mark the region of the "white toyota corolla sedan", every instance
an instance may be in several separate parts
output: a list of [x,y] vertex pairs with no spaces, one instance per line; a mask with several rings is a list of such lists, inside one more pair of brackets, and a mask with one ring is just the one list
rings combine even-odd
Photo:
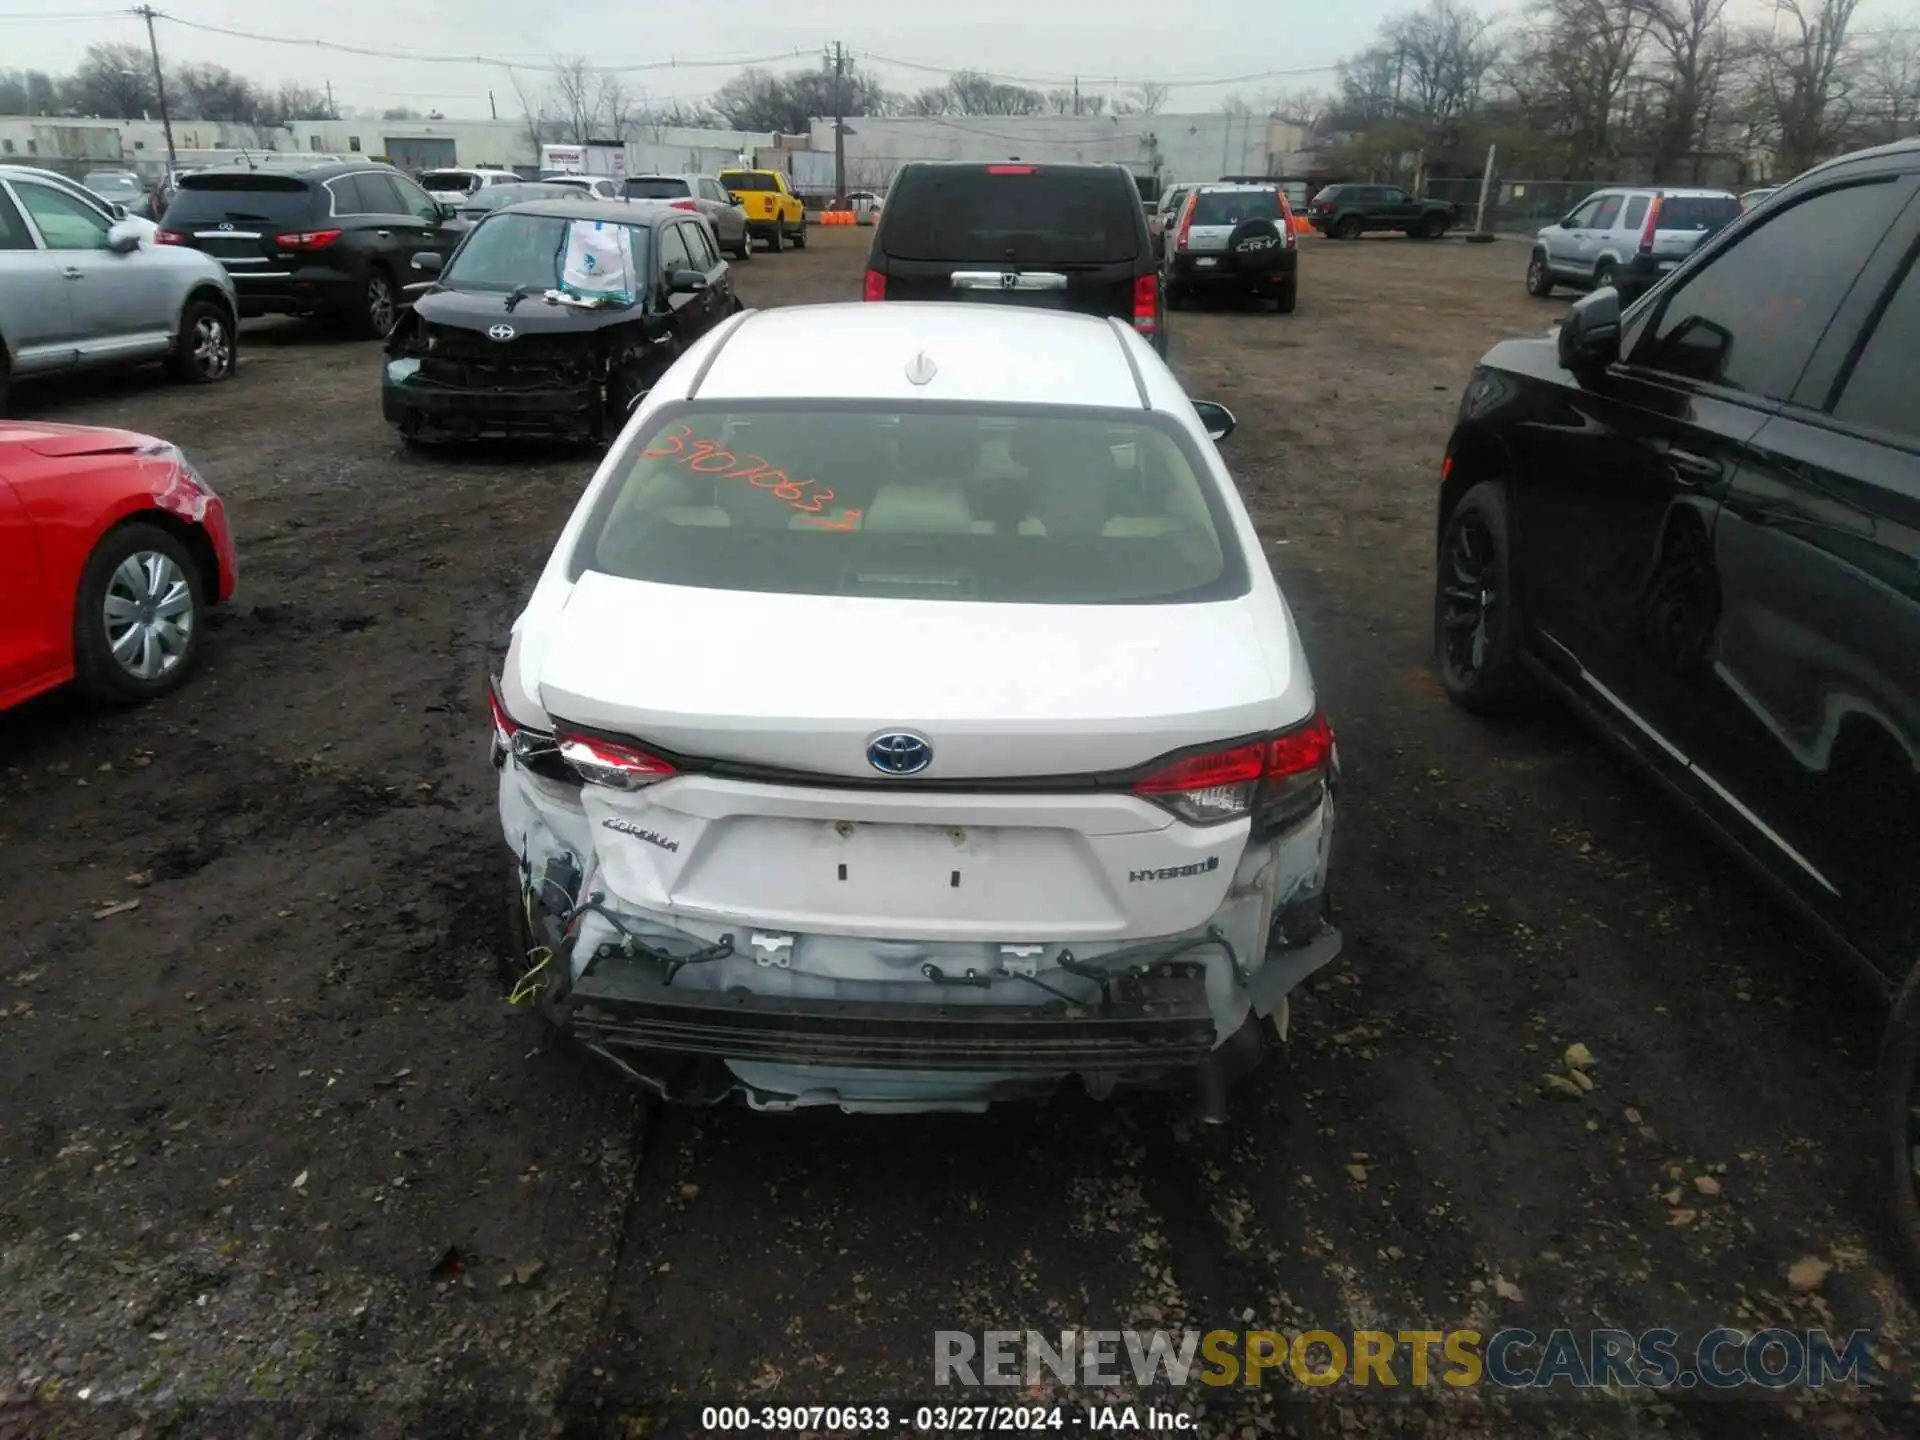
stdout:
[[758,1109],[969,1110],[1077,1080],[1096,1097],[1135,1084],[1191,1088],[1206,1119],[1286,1020],[1288,993],[1340,950],[1325,909],[1337,759],[1295,627],[1214,441],[1234,426],[1223,407],[1192,403],[1147,341],[1115,320],[994,305],[851,304],[746,312],[690,348],[647,396],[585,490],[514,632],[492,700],[502,819],[524,918],[518,995],[662,1096],[694,1102],[739,1095]]

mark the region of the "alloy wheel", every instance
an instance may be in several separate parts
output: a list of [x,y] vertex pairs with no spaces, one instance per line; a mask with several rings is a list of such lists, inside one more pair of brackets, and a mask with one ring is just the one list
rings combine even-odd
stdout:
[[394,320],[394,304],[391,286],[384,276],[376,275],[370,279],[367,294],[369,323],[382,337],[392,328]]
[[1450,534],[1442,592],[1443,605],[1442,620],[1444,660],[1462,682],[1470,684],[1485,666],[1505,600],[1498,587],[1498,558],[1493,534],[1477,515],[1468,514],[1458,517]]
[[213,315],[201,316],[195,325],[192,337],[192,361],[197,373],[205,379],[216,380],[225,376],[231,367],[232,357],[231,340],[224,322]]
[[128,556],[114,571],[101,607],[111,654],[126,673],[143,682],[159,679],[182,662],[190,645],[195,621],[191,585],[172,557],[157,551],[141,551]]

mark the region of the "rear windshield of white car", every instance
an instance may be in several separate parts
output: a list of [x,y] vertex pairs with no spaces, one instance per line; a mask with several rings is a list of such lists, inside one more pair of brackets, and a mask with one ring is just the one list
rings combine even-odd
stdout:
[[1131,411],[921,406],[906,414],[871,408],[677,407],[625,448],[625,478],[610,486],[589,518],[571,568],[665,584],[741,591],[1035,604],[1133,604],[1212,600],[1245,593],[1248,574],[1218,494],[1192,441],[1172,421]]
[[1253,217],[1276,219],[1281,215],[1278,191],[1274,190],[1200,192],[1194,201],[1193,224],[1199,226],[1231,226]]
[[481,177],[462,171],[426,171],[419,176],[421,186],[431,192],[470,194],[481,187]]

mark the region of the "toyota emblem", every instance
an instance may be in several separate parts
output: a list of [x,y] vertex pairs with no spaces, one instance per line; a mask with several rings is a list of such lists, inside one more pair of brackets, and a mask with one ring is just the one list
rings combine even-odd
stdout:
[[924,771],[931,764],[933,756],[931,745],[922,737],[909,731],[884,733],[874,738],[868,746],[867,757],[871,766],[883,774],[894,776],[910,776]]
[[517,332],[512,325],[504,323],[494,324],[487,332],[491,339],[504,342],[513,338]]

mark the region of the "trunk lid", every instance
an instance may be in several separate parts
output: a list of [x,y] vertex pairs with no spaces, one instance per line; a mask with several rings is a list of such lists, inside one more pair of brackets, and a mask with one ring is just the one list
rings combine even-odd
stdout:
[[[677,753],[801,777],[879,780],[866,749],[879,732],[912,731],[932,745],[933,757],[920,782],[1003,782],[1128,770],[1174,750],[1280,727],[1302,717],[1279,710],[1292,679],[1289,656],[1262,645],[1258,594],[1194,604],[1035,605],[924,601],[702,589],[690,606],[687,589],[586,572],[574,587],[548,649],[524,676],[550,715]],[[876,667],[873,655],[897,656],[897,663]]]

